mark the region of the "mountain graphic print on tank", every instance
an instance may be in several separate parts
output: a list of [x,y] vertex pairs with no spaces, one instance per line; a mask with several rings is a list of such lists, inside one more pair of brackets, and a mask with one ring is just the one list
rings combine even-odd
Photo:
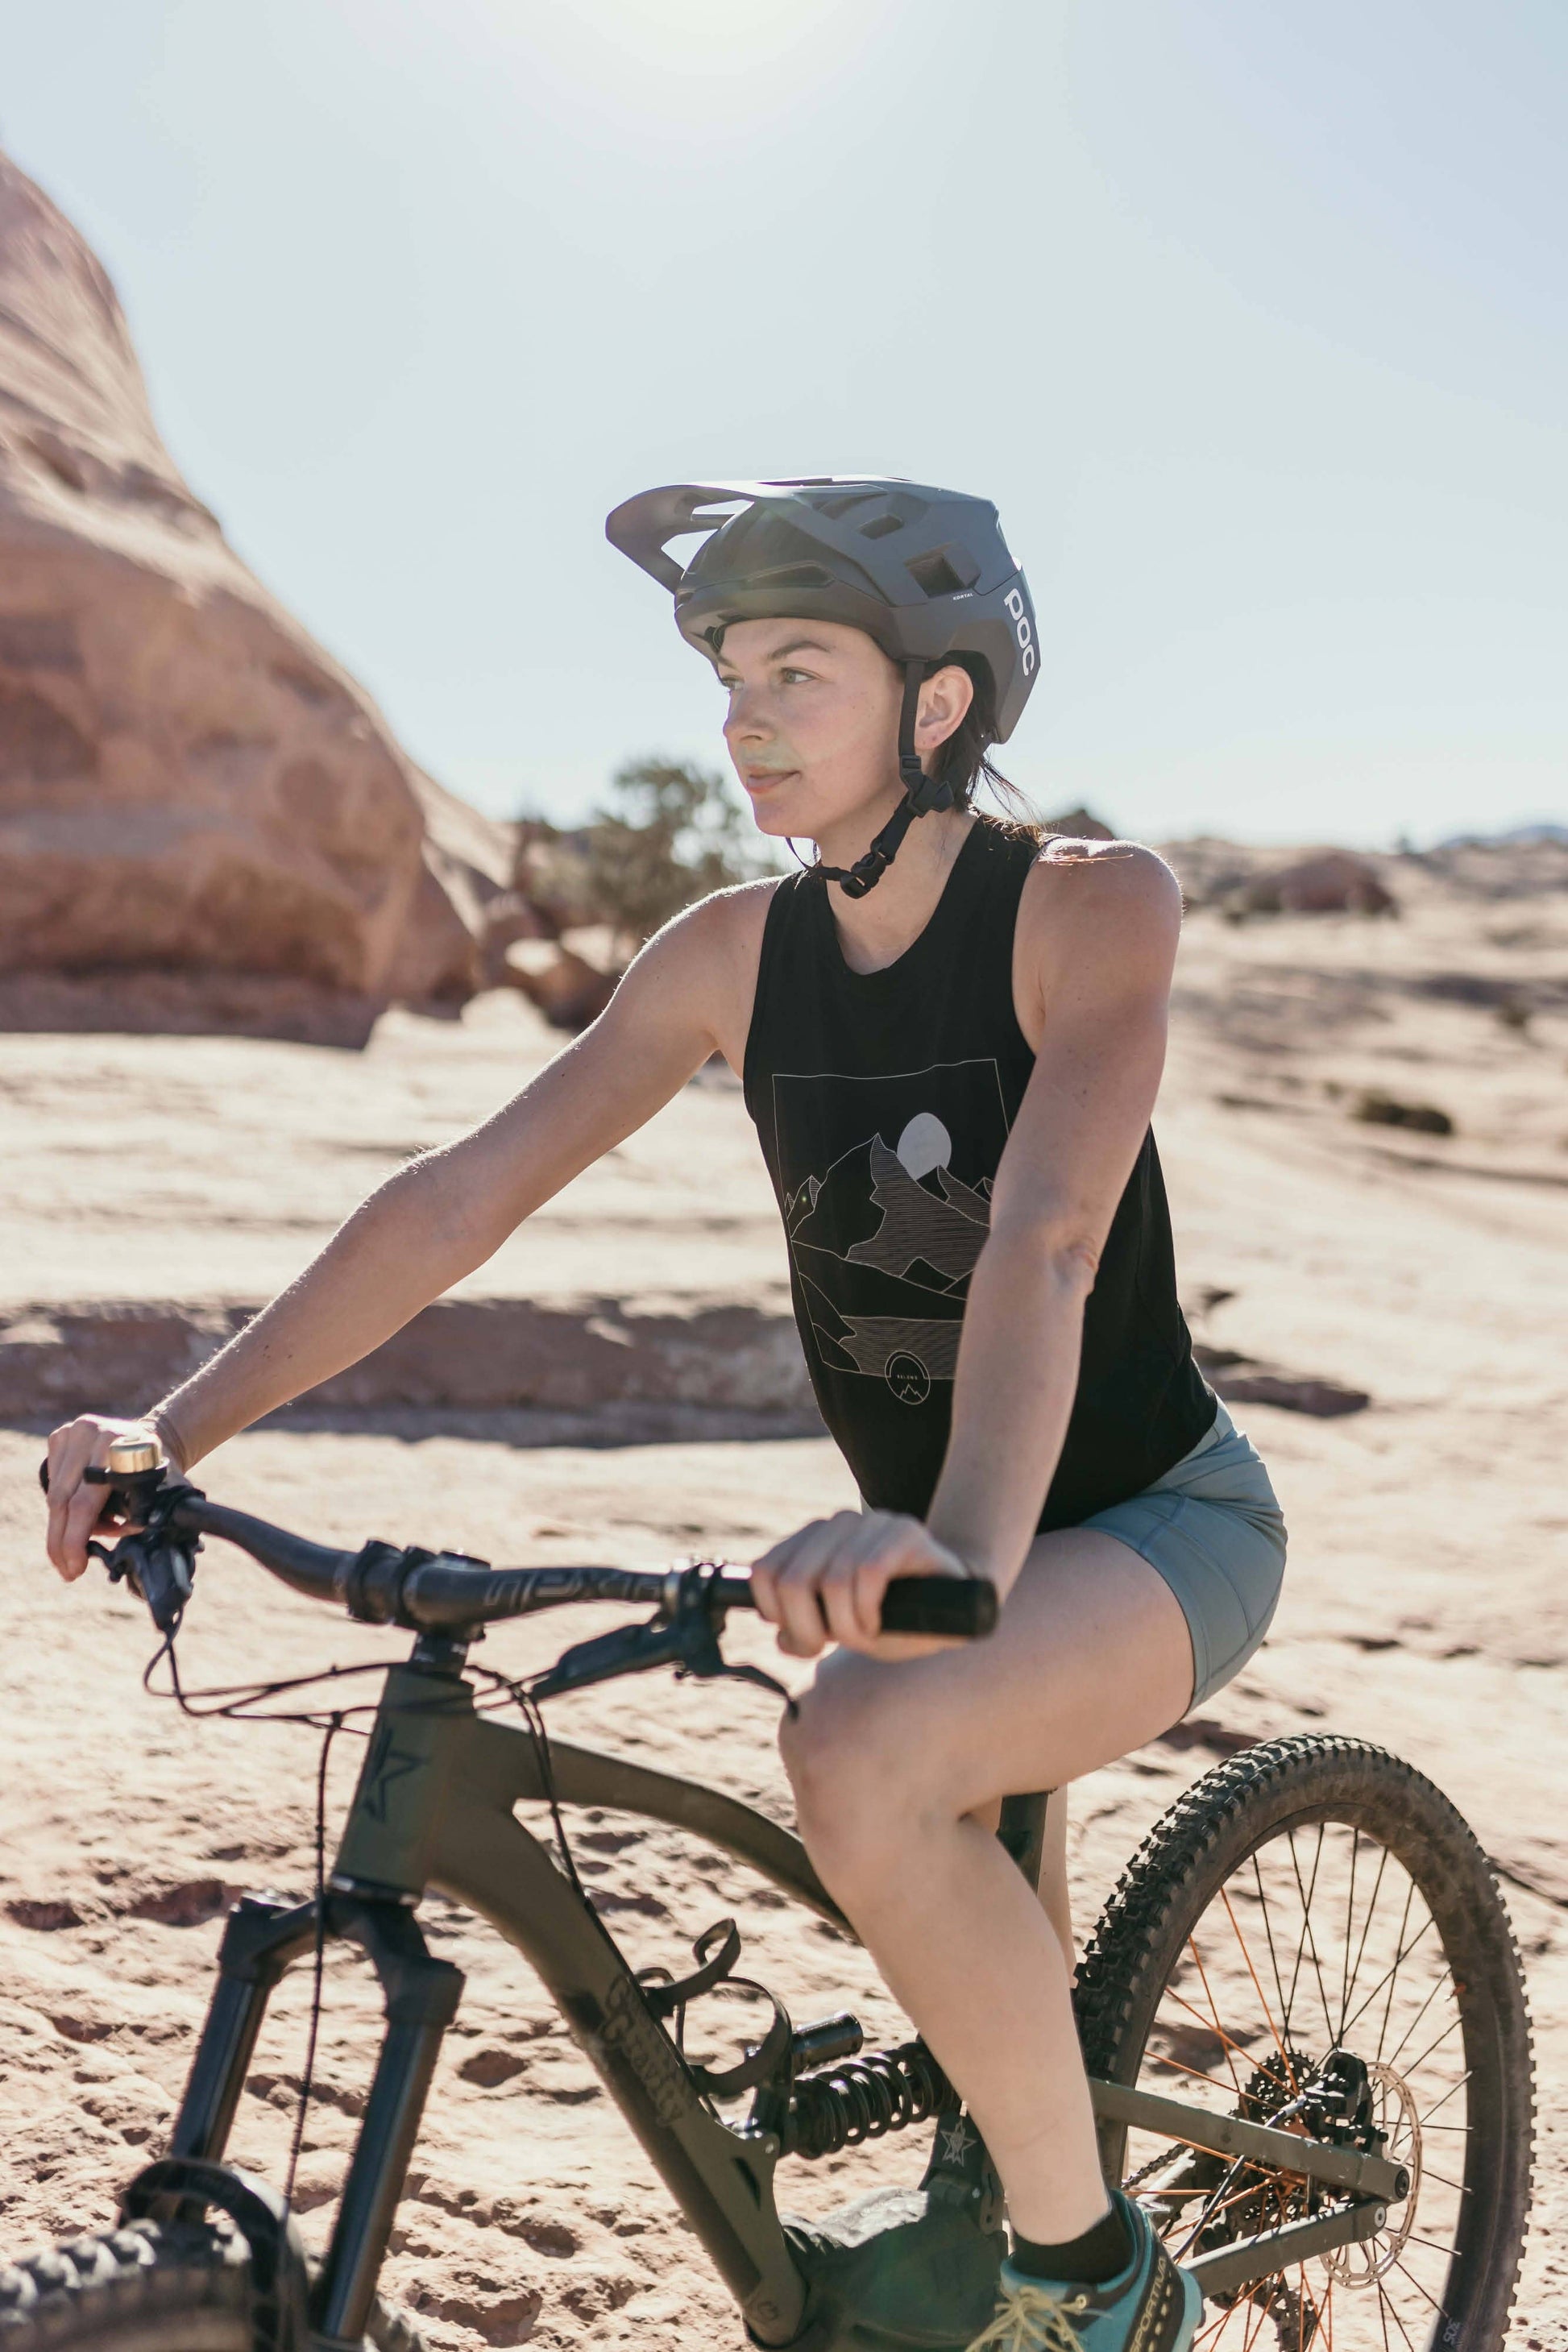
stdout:
[[952,1382],[968,1282],[988,1231],[992,1186],[1009,1128],[996,1061],[988,1057],[875,1077],[773,1073],[773,1125],[790,1257],[821,1367],[880,1381],[902,1405],[923,1405],[936,1382]]

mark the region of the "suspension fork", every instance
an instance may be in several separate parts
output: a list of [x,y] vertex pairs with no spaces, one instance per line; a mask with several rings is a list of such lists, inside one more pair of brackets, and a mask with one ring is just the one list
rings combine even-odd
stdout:
[[[464,1981],[461,1970],[431,1956],[410,1909],[398,1900],[331,1893],[326,1898],[322,1934],[361,1946],[377,1973],[385,2003],[385,2029],[363,2120],[323,2263],[310,2294],[312,2329],[321,2345],[361,2347],[442,2038],[456,2014]],[[246,1896],[231,1914],[220,1950],[219,1975],[173,2136],[171,2155],[216,2163],[221,2160],[269,1996],[289,1963],[313,1948],[318,1927],[315,1903],[290,1908],[261,1897]]]
[[472,1717],[461,1643],[424,1635],[409,1661],[389,1673],[330,1886],[321,1902],[289,1906],[267,1896],[245,1895],[229,1916],[220,1948],[218,1977],[173,2135],[171,2156],[217,2164],[224,2154],[268,2000],[286,1969],[324,1939],[351,1941],[364,1950],[381,1983],[386,2021],[372,2084],[324,2260],[310,2294],[311,2333],[321,2347],[362,2346],[379,2274],[443,2036],[456,2013],[465,1979],[458,1969],[431,1956],[413,1914],[439,1826],[457,1749]]

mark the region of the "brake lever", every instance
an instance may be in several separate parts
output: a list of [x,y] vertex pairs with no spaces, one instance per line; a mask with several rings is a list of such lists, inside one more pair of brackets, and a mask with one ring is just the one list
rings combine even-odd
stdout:
[[533,1698],[542,1700],[632,1673],[648,1671],[665,1664],[686,1664],[690,1633],[679,1619],[670,1621],[658,1615],[641,1624],[621,1628],[571,1646],[542,1676],[529,1686]]
[[[200,1491],[183,1479],[170,1479],[165,1463],[155,1459],[142,1467],[88,1466],[82,1482],[109,1488],[106,1505],[119,1517],[141,1522],[110,1546],[92,1537],[86,1547],[89,1556],[104,1562],[111,1583],[128,1582],[146,1605],[158,1632],[167,1638],[176,1631],[194,1590],[194,1559],[201,1538],[172,1535],[169,1527],[181,1502],[190,1496],[201,1499]],[[39,1483],[46,1495],[50,1490],[47,1460],[39,1465]],[[126,1451],[137,1461],[152,1448],[127,1447]]]
[[713,1571],[699,1566],[679,1574],[673,1605],[667,1604],[643,1624],[622,1628],[572,1646],[530,1689],[537,1701],[628,1674],[648,1671],[666,1664],[675,1666],[678,1679],[731,1679],[752,1684],[795,1705],[784,1685],[758,1666],[731,1664],[724,1659],[718,1638],[728,1610],[713,1589],[719,1579]]
[[176,1631],[194,1590],[194,1558],[200,1542],[166,1538],[163,1529],[142,1529],[121,1538],[110,1550],[94,1539],[87,1546],[89,1554],[104,1561],[111,1582],[128,1581],[144,1602],[158,1631],[167,1638]]

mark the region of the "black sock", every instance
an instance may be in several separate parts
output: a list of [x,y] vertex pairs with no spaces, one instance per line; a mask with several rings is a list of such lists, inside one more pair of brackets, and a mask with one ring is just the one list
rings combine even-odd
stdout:
[[1013,2268],[1029,2276],[1090,2285],[1103,2284],[1126,2267],[1133,2252],[1121,2214],[1113,2204],[1108,2212],[1088,2231],[1063,2244],[1035,2242],[1015,2233],[1010,2259]]

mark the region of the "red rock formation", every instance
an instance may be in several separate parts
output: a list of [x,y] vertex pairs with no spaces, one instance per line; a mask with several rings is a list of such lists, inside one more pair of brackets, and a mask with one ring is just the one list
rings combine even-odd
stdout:
[[1372,915],[1397,912],[1397,903],[1372,860],[1342,849],[1328,848],[1309,854],[1286,866],[1253,875],[1237,895],[1237,908],[1243,913],[1313,913],[1347,912]]
[[107,276],[71,225],[14,164],[0,156],[0,1023],[7,992],[25,1009],[29,989],[106,988],[128,1002],[152,975],[218,1002],[236,982],[264,1027],[269,991],[287,1033],[360,1034],[388,1000],[461,1002],[477,984],[480,901],[507,879],[500,828],[453,803],[412,768],[368,698],[248,572],[162,447],[123,316]]

